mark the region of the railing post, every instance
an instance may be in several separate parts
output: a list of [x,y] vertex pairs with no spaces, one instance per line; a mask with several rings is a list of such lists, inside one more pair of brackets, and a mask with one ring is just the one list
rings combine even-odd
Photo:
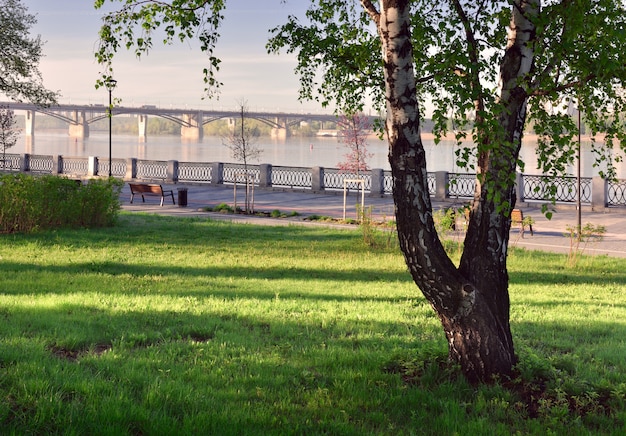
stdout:
[[592,179],[592,193],[591,202],[592,210],[596,211],[600,211],[608,206],[608,182],[603,178],[595,175]]
[[371,170],[371,180],[370,197],[384,197],[384,173],[383,169],[376,168]]
[[268,188],[272,186],[272,164],[259,164],[259,188]]
[[443,201],[448,198],[449,194],[449,173],[445,171],[436,171],[435,174],[435,200],[439,201]]
[[88,159],[88,174],[86,174],[90,177],[93,177],[98,175],[98,158],[95,156],[89,156]]
[[52,165],[51,174],[55,175],[62,174],[63,174],[63,157],[59,155],[54,155],[56,156],[52,156]]
[[325,190],[324,183],[324,168],[318,166],[311,169],[312,173],[312,187],[311,185],[312,192],[322,192]]
[[131,180],[136,179],[137,175],[137,159],[135,158],[127,158],[126,171],[125,179],[127,180]]
[[166,182],[171,183],[177,183],[178,179],[178,170],[179,166],[177,160],[168,160],[167,163],[166,178]]
[[214,185],[219,184],[223,184],[223,175],[224,169],[223,171],[224,164],[220,162],[215,162],[211,164],[212,170],[211,181],[210,183]]
[[523,174],[518,172],[516,172],[515,186],[515,190],[517,201],[518,203],[522,203],[525,201],[524,194],[524,181]]
[[21,172],[26,172],[30,171],[30,154],[26,153],[21,155],[20,173]]

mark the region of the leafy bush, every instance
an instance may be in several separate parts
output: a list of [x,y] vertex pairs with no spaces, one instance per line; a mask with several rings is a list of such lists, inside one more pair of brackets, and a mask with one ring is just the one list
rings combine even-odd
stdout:
[[72,180],[49,175],[40,177],[19,174],[0,176],[0,233],[24,232],[65,227],[99,227],[110,226],[115,223],[120,206],[119,197],[123,182],[115,179],[94,179],[85,184]]
[[234,209],[229,205],[225,203],[221,203],[217,205],[212,209],[215,212],[229,213],[233,213],[234,211]]

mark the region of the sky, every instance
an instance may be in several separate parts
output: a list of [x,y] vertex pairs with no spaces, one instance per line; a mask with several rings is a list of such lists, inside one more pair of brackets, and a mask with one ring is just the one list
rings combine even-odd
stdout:
[[[293,54],[268,55],[265,48],[270,28],[285,22],[289,13],[303,17],[308,1],[302,0],[229,0],[216,53],[222,61],[217,77],[223,84],[218,100],[202,99],[204,87],[202,71],[208,64],[208,57],[201,52],[197,40],[164,47],[157,38],[149,55],[138,60],[132,52],[119,51],[114,61],[114,77],[118,82],[113,96],[121,99],[121,106],[156,105],[160,107],[188,108],[209,110],[236,109],[242,99],[246,100],[250,111],[265,111],[330,113],[331,109],[323,109],[318,102],[298,102],[298,79],[293,72],[297,62]],[[21,0],[31,14],[36,16],[38,23],[31,29],[33,35],[40,35],[45,44],[43,48],[44,58],[39,62],[44,84],[49,90],[60,91],[60,104],[108,104],[108,91],[102,88],[95,90],[95,83],[101,70],[94,57],[103,12],[93,9],[93,0]]]

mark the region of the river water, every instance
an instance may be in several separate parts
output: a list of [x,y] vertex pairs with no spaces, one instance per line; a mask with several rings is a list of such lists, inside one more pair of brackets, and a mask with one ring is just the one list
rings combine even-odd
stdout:
[[[186,142],[178,136],[151,136],[143,143],[137,136],[114,134],[112,138],[112,158],[134,158],[150,160],[177,160],[181,162],[217,162],[236,163],[229,148],[225,146],[221,137],[206,136],[199,142]],[[329,137],[292,137],[282,140],[260,137],[254,146],[262,150],[259,160],[250,164],[267,163],[275,166],[310,167],[318,166],[335,169],[339,163],[346,160],[347,147],[335,138]],[[6,152],[11,153],[26,153],[42,155],[61,155],[67,157],[97,156],[101,158],[108,158],[109,137],[107,132],[92,131],[90,137],[83,139],[70,138],[67,131],[38,130],[33,138],[21,136],[15,146]],[[443,141],[436,145],[432,139],[424,139],[428,171],[466,172],[456,164],[455,152],[459,147],[452,141]],[[387,154],[387,143],[371,136],[368,140],[368,150],[373,156],[367,161],[370,168],[390,169]],[[536,143],[530,140],[523,142],[521,158],[526,164],[524,174],[539,174],[535,153]],[[589,143],[583,143],[582,162],[582,177],[589,177],[597,175],[599,169],[593,167],[593,159]],[[618,178],[626,178],[626,165],[622,163],[618,167]],[[576,175],[576,166],[572,165],[567,171],[569,175]]]

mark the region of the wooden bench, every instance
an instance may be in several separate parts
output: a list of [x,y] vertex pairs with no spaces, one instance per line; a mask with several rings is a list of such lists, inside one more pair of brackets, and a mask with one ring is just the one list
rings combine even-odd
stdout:
[[129,183],[131,194],[130,203],[133,203],[133,201],[135,194],[140,194],[143,202],[145,202],[145,196],[157,196],[161,197],[160,206],[163,206],[164,200],[166,195],[170,195],[174,204],[176,204],[174,199],[173,190],[164,190],[160,184],[151,184]]
[[520,230],[520,233],[523,239],[524,235],[525,227],[528,226],[530,231],[531,236],[533,236],[532,220],[530,219],[525,221],[523,213],[520,209],[513,209],[511,212],[511,226],[519,226]]

